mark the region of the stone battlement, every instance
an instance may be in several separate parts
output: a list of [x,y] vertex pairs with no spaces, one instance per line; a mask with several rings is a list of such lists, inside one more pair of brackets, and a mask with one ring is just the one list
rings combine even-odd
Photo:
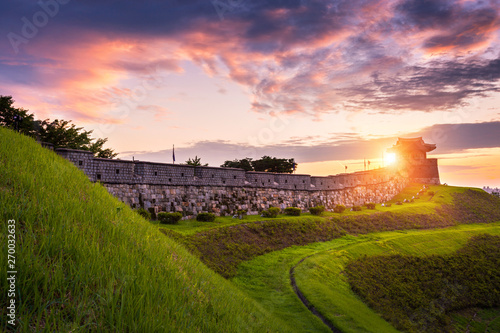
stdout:
[[394,177],[394,173],[386,169],[381,169],[322,177],[298,174],[290,174],[246,171],[242,169],[202,166],[195,166],[139,161],[131,161],[97,158],[93,157],[92,152],[61,148],[55,150],[58,154],[69,160],[85,172],[91,181],[97,181],[107,184],[126,184],[131,185],[138,184],[176,186],[182,185],[189,186],[215,186],[236,187],[269,188],[283,190],[304,190],[308,191],[327,190],[336,190],[363,185],[372,185],[386,182]]
[[409,178],[403,176],[395,169],[384,168],[361,172],[347,173],[324,177],[306,175],[260,172],[248,172],[242,169],[217,167],[181,165],[140,161],[130,161],[95,158],[91,152],[68,149],[55,149],[57,153],[75,164],[93,181],[102,183],[110,193],[133,208],[142,207],[156,213],[160,211],[180,212],[187,218],[202,212],[210,212],[220,215],[234,214],[239,209],[247,210],[249,214],[256,214],[272,206],[281,208],[296,207],[305,210],[316,205],[322,205],[331,210],[338,204],[349,206],[363,204],[367,202],[385,202],[397,194],[408,184]]

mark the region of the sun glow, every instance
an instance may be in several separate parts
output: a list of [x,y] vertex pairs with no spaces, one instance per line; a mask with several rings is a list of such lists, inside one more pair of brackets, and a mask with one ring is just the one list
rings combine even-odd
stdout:
[[396,161],[396,154],[394,153],[385,153],[384,158],[384,162],[385,166],[388,166],[394,164]]

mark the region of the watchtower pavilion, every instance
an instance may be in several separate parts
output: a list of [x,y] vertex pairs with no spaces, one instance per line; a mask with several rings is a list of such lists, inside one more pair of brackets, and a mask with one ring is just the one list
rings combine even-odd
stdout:
[[396,144],[387,150],[388,152],[396,154],[399,168],[406,173],[410,181],[428,184],[440,184],[438,167],[436,158],[427,159],[427,153],[436,149],[436,145],[425,143],[421,137],[416,138],[399,138]]

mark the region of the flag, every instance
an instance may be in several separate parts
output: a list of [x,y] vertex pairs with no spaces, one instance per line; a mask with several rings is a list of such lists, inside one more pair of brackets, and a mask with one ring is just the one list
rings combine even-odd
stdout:
[[173,163],[175,163],[175,148],[173,144],[173,148],[172,155]]

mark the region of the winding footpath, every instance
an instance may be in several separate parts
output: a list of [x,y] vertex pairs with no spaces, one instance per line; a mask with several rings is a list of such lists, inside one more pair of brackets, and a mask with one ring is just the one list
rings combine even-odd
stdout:
[[304,295],[299,289],[296,284],[294,273],[295,268],[300,264],[306,259],[313,255],[302,258],[296,265],[291,268],[289,272],[291,284],[296,294],[301,301],[309,310],[313,314],[319,318],[322,322],[330,328],[332,332],[337,333],[342,333],[342,331],[336,327],[325,317],[308,301]]

